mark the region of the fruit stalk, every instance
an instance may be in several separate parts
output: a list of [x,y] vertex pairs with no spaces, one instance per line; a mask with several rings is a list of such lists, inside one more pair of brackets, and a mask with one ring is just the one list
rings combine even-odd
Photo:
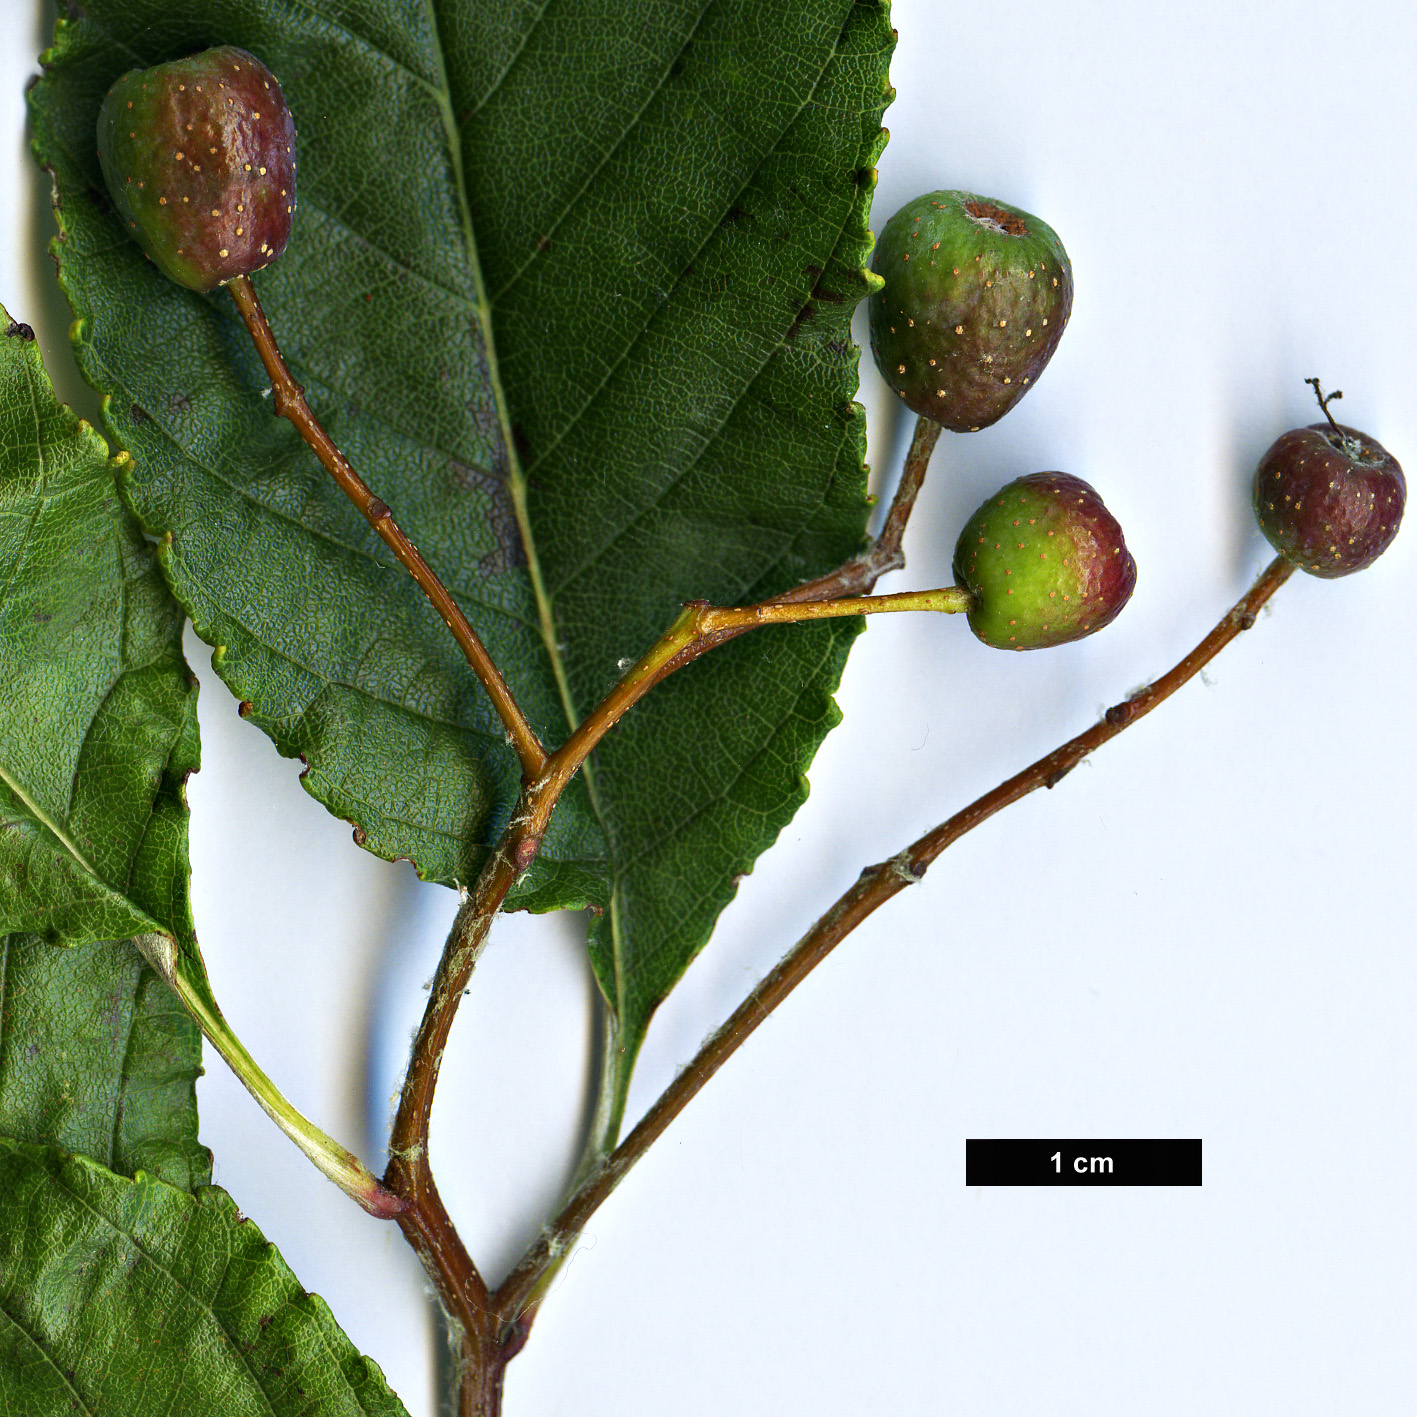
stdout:
[[[904,566],[904,558],[901,549],[904,533],[916,500],[922,487],[929,462],[943,430],[942,426],[927,417],[919,416],[916,423],[898,487],[879,536],[865,558],[872,566],[877,577],[887,570]],[[874,585],[874,580],[862,590],[869,591]]]
[[932,455],[943,430],[941,425],[922,415],[917,419],[899,483],[879,536],[867,549],[827,574],[802,583],[770,599],[769,604],[795,604],[831,598],[870,593],[881,576],[904,567],[906,563],[902,548],[904,532],[923,484]]
[[883,596],[789,602],[779,598],[744,607],[714,607],[702,602],[690,602],[659,639],[625,674],[559,749],[548,758],[545,773],[528,787],[523,799],[528,802],[524,837],[537,840],[561,791],[588,756],[627,711],[659,683],[714,648],[761,626],[883,612],[920,611],[967,614],[973,606],[969,592],[958,586]]
[[760,625],[797,623],[819,619],[892,612],[929,611],[941,613],[966,613],[971,604],[969,593],[959,586],[921,591],[790,603],[768,601],[753,606],[728,608],[704,607],[697,615],[697,631],[704,636],[716,635],[728,630],[755,628]]
[[546,753],[494,661],[448,590],[392,516],[391,509],[370,490],[311,412],[302,389],[290,373],[248,276],[242,274],[226,283],[271,380],[275,413],[288,419],[319,458],[339,488],[347,495],[420,587],[448,627],[487,692],[508,733],[527,780],[535,778],[546,764]]

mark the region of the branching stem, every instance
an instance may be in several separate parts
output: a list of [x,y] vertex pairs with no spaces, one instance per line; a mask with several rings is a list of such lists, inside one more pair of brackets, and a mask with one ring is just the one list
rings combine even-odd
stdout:
[[[969,609],[968,593],[956,588],[863,599],[881,574],[904,564],[899,545],[940,428],[921,419],[881,537],[872,547],[830,574],[756,606],[724,608],[690,604],[559,749],[539,762],[523,754],[524,787],[513,817],[454,921],[414,1045],[391,1138],[385,1187],[409,1206],[397,1220],[434,1282],[456,1328],[460,1349],[459,1417],[496,1417],[505,1365],[524,1342],[551,1268],[548,1264],[512,1307],[494,1302],[441,1202],[428,1162],[429,1126],[439,1070],[456,1012],[494,918],[516,878],[531,866],[558,798],[591,752],[627,711],[664,678],[718,645],[760,626],[836,616],[921,609],[955,613]],[[319,432],[313,446],[341,485],[355,474],[309,415],[297,388],[281,397]],[[263,355],[259,307],[250,288],[237,297]],[[268,373],[288,379],[271,339]],[[393,525],[386,508],[376,527]],[[587,1176],[593,1182],[602,1171],[592,1166]]]
[[971,601],[959,587],[870,598],[878,577],[903,565],[902,538],[941,429],[925,418],[918,420],[895,497],[877,541],[834,571],[755,606],[724,608],[692,602],[560,747],[548,756],[480,639],[436,574],[316,420],[282,356],[250,281],[243,275],[228,286],[271,380],[275,411],[290,421],[438,610],[493,702],[522,765],[524,787],[512,819],[459,911],[439,964],[402,1091],[383,1186],[368,1178],[364,1188],[396,1219],[436,1285],[458,1346],[460,1417],[498,1417],[505,1366],[521,1347],[551,1277],[594,1211],[713,1074],[838,943],[886,901],[915,882],[951,843],[1012,802],[1040,787],[1053,787],[1081,760],[1175,692],[1243,630],[1293,569],[1279,558],[1195,650],[1155,683],[1107,711],[1102,720],[967,807],[888,861],[868,867],[715,1033],[622,1142],[588,1169],[560,1213],[501,1286],[491,1293],[457,1233],[438,1193],[428,1160],[429,1127],[438,1074],[456,1011],[496,915],[517,878],[532,865],[560,794],[600,741],[654,685],[715,647],[759,626],[850,615],[911,610],[966,611]]
[[1231,641],[1254,624],[1258,612],[1294,571],[1290,562],[1278,557],[1199,645],[1159,680],[1108,710],[1102,720],[995,788],[887,861],[868,867],[710,1038],[610,1156],[586,1178],[542,1236],[490,1299],[503,1325],[514,1320],[542,1294],[544,1276],[574,1242],[591,1215],[692,1098],[758,1027],[846,936],[889,899],[921,879],[929,866],[949,845],[1005,807],[1040,788],[1053,788],[1083,759],[1152,710],[1203,669]]
[[692,603],[558,750],[548,755],[483,643],[452,596],[381,499],[372,492],[315,417],[283,357],[249,276],[239,276],[227,285],[270,379],[275,412],[290,421],[332,477],[414,579],[445,622],[492,701],[522,766],[524,788],[512,819],[458,913],[439,965],[413,1051],[390,1141],[390,1160],[382,1186],[342,1151],[332,1161],[318,1148],[317,1162],[375,1213],[393,1214],[436,1285],[460,1349],[459,1409],[462,1417],[496,1417],[505,1365],[525,1340],[537,1300],[525,1294],[512,1314],[496,1305],[441,1202],[428,1160],[429,1128],[438,1075],[457,1007],[506,893],[535,859],[553,808],[570,780],[604,736],[656,683],[718,645],[759,626],[858,614],[912,610],[967,611],[968,592],[955,588],[863,599],[884,572],[904,565],[901,540],[939,433],[939,426],[921,418],[882,534],[871,547],[833,572],[756,606],[727,608]]

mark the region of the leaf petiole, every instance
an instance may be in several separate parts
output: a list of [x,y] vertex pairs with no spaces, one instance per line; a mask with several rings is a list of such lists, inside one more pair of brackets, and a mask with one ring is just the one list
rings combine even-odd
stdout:
[[265,1112],[323,1174],[375,1218],[391,1219],[408,1209],[408,1202],[385,1188],[356,1156],[324,1133],[294,1107],[252,1057],[228,1025],[207,989],[194,986],[175,942],[165,934],[151,933],[133,938],[134,945],[198,1023],[203,1032]]

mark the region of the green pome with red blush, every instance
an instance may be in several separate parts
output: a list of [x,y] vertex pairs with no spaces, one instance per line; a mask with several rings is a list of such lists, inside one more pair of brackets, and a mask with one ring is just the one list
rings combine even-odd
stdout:
[[1072,269],[1060,239],[1050,226],[1023,209],[967,192],[938,190],[915,198],[892,217],[880,235],[873,264],[883,283],[869,302],[871,344],[880,372],[910,410],[954,431],[975,431],[995,423],[1024,396],[1049,362],[1067,324],[1073,297]]
[[981,641],[999,649],[1038,649],[1072,642],[1105,627],[1118,615],[1135,588],[1136,568],[1117,522],[1092,487],[1080,479],[1057,471],[1020,477],[990,498],[967,523],[955,548],[954,577],[970,594],[969,626]]
[[98,147],[105,180],[124,226],[167,277],[188,288],[202,293],[266,266],[286,249],[296,203],[296,142],[294,124],[279,85],[270,71],[245,50],[226,45],[184,59],[121,75],[104,100],[98,121]]

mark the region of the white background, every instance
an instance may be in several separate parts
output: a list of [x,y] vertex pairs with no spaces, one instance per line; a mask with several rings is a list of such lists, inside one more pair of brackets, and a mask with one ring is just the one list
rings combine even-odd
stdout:
[[[980,828],[848,941],[750,1042],[594,1219],[508,1379],[507,1417],[858,1413],[1317,1414],[1406,1410],[1414,1377],[1413,1101],[1417,1096],[1411,806],[1417,527],[1374,570],[1342,582],[1297,577],[1209,674],[1066,780]],[[854,876],[1066,737],[1190,649],[1268,560],[1247,506],[1251,468],[1274,436],[1318,417],[1305,375],[1346,391],[1337,412],[1417,468],[1414,12],[1394,4],[1124,3],[961,5],[897,0],[892,141],[881,161],[875,225],[920,190],[959,186],[1034,210],[1060,232],[1076,268],[1075,315],[1047,375],[1001,426],[943,441],[906,545],[911,565],[884,590],[945,584],[957,528],[988,491],[1023,473],[1056,467],[1093,481],[1124,525],[1141,571],[1134,602],[1104,635],[1048,654],[1005,655],[979,647],[955,618],[884,617],[857,643],[839,699],[846,718],[813,765],[811,801],[741,890],[714,940],[657,1019],[631,1101],[641,1111],[705,1035]],[[358,851],[236,709],[196,642],[206,766],[191,787],[197,919],[216,992],[238,1032],[300,1107],[380,1166],[389,1106],[453,899]],[[507,1269],[553,1202],[577,1143],[592,1036],[577,919],[502,923],[458,1022],[434,1119],[433,1160],[449,1205],[491,1278]],[[421,1417],[434,1411],[426,1290],[398,1234],[361,1214],[293,1152],[215,1058],[200,1100],[217,1175]],[[0,300],[35,327],[64,396],[92,409],[71,368],[48,259],[46,190],[24,153],[22,92],[43,28],[24,0],[2,0]],[[1173,1190],[966,1190],[962,1146],[968,1136],[1203,1136],[1205,1187]],[[876,476],[888,492],[906,432],[863,364]]]

